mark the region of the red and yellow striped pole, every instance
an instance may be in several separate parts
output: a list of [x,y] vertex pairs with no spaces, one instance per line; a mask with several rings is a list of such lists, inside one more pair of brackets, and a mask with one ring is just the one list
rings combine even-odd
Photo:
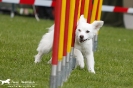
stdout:
[[73,27],[72,38],[72,47],[74,47],[75,39],[75,31],[77,26],[78,16],[80,13],[79,9],[81,1],[82,0],[76,0],[75,6],[74,17]]
[[69,19],[68,23],[69,21],[68,26],[68,33],[67,46],[67,50],[66,63],[66,77],[65,81],[67,81],[67,79],[70,74],[71,69],[70,66],[71,68],[70,64],[72,59],[70,56],[72,51],[70,51],[74,49],[71,48],[72,40],[73,26],[74,16],[75,4],[76,0],[70,0],[70,10],[69,15]]
[[[101,11],[102,5],[103,0],[94,0],[92,12],[91,19],[91,23],[96,20],[100,20],[101,15]],[[97,47],[98,38],[98,34],[100,32],[97,32],[97,33],[94,37],[93,42],[93,51],[96,51]]]
[[68,36],[69,34],[68,39],[67,52],[68,53],[70,53],[71,49],[72,38],[73,26],[74,18],[73,20],[74,16],[75,5],[75,1],[77,0],[70,0],[70,9],[69,18],[68,31]]
[[64,17],[65,19],[66,6],[66,1],[68,0],[63,0],[62,2],[61,15],[60,28],[60,32],[59,37],[60,35],[59,40],[59,47],[58,56],[58,60],[61,61],[63,56],[63,48],[64,42],[63,44],[64,38],[64,33],[65,25],[65,21]]
[[81,6],[82,0],[79,1],[78,13],[78,20],[81,14],[81,8],[82,4]]
[[85,0],[84,9],[84,16],[87,20],[88,14],[88,12],[90,0]]
[[89,7],[88,12],[87,23],[90,23],[91,19],[92,9],[92,5],[93,1],[92,3],[93,0],[89,0],[89,5],[88,9]]
[[58,63],[57,76],[57,86],[61,86],[63,82],[62,76],[61,72],[62,74],[61,69],[62,71],[62,64],[63,54],[64,40],[64,34],[65,26],[65,22],[66,8],[66,1],[68,0],[62,0],[61,13],[60,26],[60,30],[59,34],[60,32],[59,37],[60,35],[59,40],[59,44],[58,48],[59,46],[58,53]]
[[57,80],[56,82],[57,78],[57,72],[56,74],[57,70],[58,58],[58,53],[59,39],[60,24],[61,14],[61,12],[62,0],[56,0],[56,3],[57,3],[55,9],[55,20],[54,35],[54,40],[53,41],[54,45],[53,43],[52,57],[52,66],[50,80],[50,88],[56,88],[57,87],[56,83],[57,85]]
[[92,11],[91,19],[90,23],[91,23],[95,20],[97,8],[98,2],[98,0],[94,0]]
[[101,19],[101,15],[102,9],[101,11],[102,7],[103,0],[98,0],[97,10],[96,19],[96,20],[100,20]]
[[81,0],[81,6],[80,11],[80,15],[83,15],[84,14],[84,10],[85,0]]
[[64,39],[63,44],[64,42],[63,49],[63,54],[62,67],[62,81],[66,81],[67,75],[67,68],[66,70],[67,66],[66,62],[67,58],[67,51],[68,37],[68,28],[69,22],[70,8],[70,1],[72,0],[67,0],[66,5],[66,10],[65,15],[66,13],[65,18],[65,26],[64,35]]

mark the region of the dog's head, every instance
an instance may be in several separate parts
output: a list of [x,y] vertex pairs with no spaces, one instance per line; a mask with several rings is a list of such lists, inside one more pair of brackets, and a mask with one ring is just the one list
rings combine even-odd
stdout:
[[93,38],[94,35],[97,34],[97,33],[100,28],[101,27],[102,27],[104,22],[102,21],[95,21],[92,23],[91,24],[87,23],[87,22],[83,15],[81,15],[77,24],[76,33],[76,37],[78,41],[78,42],[82,43]]

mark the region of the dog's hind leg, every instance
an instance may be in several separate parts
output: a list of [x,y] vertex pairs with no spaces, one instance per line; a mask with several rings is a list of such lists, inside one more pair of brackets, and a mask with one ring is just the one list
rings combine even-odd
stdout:
[[51,51],[53,43],[53,35],[54,31],[50,30],[52,31],[49,32],[44,35],[43,36],[39,44],[37,49],[38,53],[35,57],[35,61],[33,62],[37,63],[40,62],[43,55],[44,54],[49,53]]
[[40,51],[39,51],[37,55],[35,55],[35,61],[33,62],[38,63],[40,62],[42,57],[44,53]]
[[37,49],[38,53],[39,54],[35,55],[35,61],[33,62],[38,63],[41,61],[43,55],[51,51],[52,45],[50,45],[48,49],[47,47],[49,46],[47,46],[40,48]]
[[39,54],[35,55],[35,61],[33,62],[37,63],[41,61],[43,55],[49,53],[51,51],[52,47],[52,42],[50,42],[47,44],[45,44],[49,41],[44,41],[46,42],[41,42],[38,47],[37,49],[38,53]]

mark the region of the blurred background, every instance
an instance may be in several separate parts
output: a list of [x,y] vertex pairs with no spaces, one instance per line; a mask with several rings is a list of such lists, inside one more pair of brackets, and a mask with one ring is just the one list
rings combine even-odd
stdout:
[[[33,7],[32,5],[20,4],[15,4],[7,3],[3,2],[0,0],[1,4],[0,2],[0,14],[11,14],[12,9],[15,14],[16,15],[25,16],[34,17],[35,14],[37,14],[40,19],[47,19],[54,20],[54,7],[52,6],[35,6],[35,12]],[[124,13],[110,12],[106,12],[102,11],[101,21],[102,19],[105,23],[105,25],[119,27],[126,27],[128,29],[133,29],[132,20],[133,22],[133,15],[132,13],[128,14],[130,13]],[[129,7],[132,8],[133,6],[133,0],[103,0],[103,5],[113,6],[117,6],[129,8]],[[50,1],[55,1],[56,3],[56,0],[47,0]]]

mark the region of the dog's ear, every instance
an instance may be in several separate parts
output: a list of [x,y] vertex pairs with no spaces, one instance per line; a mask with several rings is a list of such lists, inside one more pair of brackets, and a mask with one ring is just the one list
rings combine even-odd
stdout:
[[97,31],[103,26],[104,22],[105,21],[95,21],[91,24],[94,26],[95,31]]
[[77,23],[78,26],[80,23],[84,23],[85,22],[86,23],[87,22],[85,18],[84,19],[84,15],[81,15]]

